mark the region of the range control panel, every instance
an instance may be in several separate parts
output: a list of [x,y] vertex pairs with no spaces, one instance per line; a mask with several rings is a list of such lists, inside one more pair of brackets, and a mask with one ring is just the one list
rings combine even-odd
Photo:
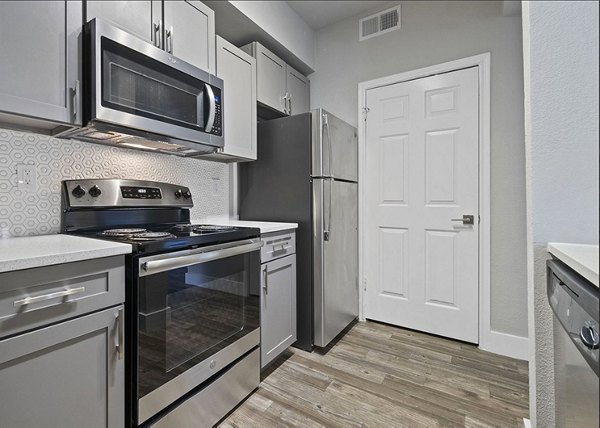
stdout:
[[106,179],[84,179],[80,180],[68,180],[63,182],[63,200],[66,208],[135,207],[172,207],[189,208],[193,207],[192,195],[188,187],[165,183],[136,180]]
[[162,196],[160,188],[148,187],[141,187],[121,186],[121,193],[123,198],[130,199],[162,199]]

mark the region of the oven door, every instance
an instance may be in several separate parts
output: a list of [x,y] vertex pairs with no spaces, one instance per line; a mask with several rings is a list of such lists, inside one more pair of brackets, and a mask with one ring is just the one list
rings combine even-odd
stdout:
[[128,128],[142,132],[163,136],[170,140],[197,142],[218,147],[223,147],[222,118],[222,80],[177,58],[157,47],[100,20],[95,19],[88,23],[90,57],[89,61],[91,110],[89,120]]
[[259,345],[260,281],[260,249],[262,242],[258,238],[208,247],[140,258],[138,262],[139,278],[137,298],[138,318],[137,341],[137,377],[138,423],[143,423],[164,409],[239,358]]

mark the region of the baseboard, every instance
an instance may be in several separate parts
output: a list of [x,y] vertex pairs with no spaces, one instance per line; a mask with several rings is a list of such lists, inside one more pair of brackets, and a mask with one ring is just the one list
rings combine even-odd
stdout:
[[490,352],[518,359],[529,361],[529,355],[528,338],[495,331],[489,331],[487,335],[485,343],[480,343],[480,349]]

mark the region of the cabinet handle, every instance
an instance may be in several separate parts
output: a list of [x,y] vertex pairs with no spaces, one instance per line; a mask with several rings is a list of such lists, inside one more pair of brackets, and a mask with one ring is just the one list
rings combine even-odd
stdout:
[[117,343],[115,346],[117,352],[117,356],[118,360],[122,360],[124,357],[124,324],[123,319],[124,313],[124,309],[120,308],[115,316],[117,321],[117,337],[118,335]]
[[166,31],[165,39],[166,37],[166,51],[169,53],[173,54],[173,32],[174,34],[173,26],[169,26],[171,27]]
[[288,96],[288,103],[289,105],[288,110],[288,114],[291,115],[292,115],[292,97],[290,93]]
[[63,297],[67,296],[81,293],[85,291],[85,287],[78,287],[76,288],[68,289],[61,291],[47,294],[34,297],[27,297],[23,299],[17,300],[13,302],[13,306],[15,307],[27,305],[56,298]]
[[78,117],[80,108],[80,81],[76,80],[75,86],[73,90],[73,110],[72,114],[75,119]]
[[285,95],[281,97],[281,99],[283,102],[283,110],[284,114],[288,114],[287,105],[288,105],[287,102],[288,94],[287,91]]
[[262,286],[266,296],[268,293],[268,272],[266,264],[263,270],[263,281],[264,285]]
[[158,23],[153,23],[153,27],[151,40],[152,40],[155,46],[159,48],[161,47],[160,38],[160,34],[162,26],[162,20],[159,19]]

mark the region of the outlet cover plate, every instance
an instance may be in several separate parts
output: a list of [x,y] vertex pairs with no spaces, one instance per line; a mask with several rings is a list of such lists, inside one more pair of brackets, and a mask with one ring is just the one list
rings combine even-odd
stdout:
[[21,164],[17,166],[17,188],[28,191],[35,191],[37,182],[36,177],[36,169],[35,165],[27,164]]

